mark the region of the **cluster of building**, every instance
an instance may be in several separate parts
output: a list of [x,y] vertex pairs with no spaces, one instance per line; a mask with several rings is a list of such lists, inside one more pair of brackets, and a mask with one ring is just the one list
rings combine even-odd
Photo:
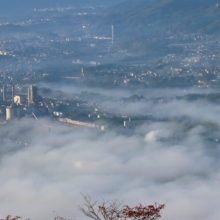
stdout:
[[41,97],[38,93],[38,87],[36,86],[32,85],[28,88],[28,92],[27,94],[19,93],[15,94],[15,89],[13,85],[11,88],[11,99],[8,99],[8,92],[5,86],[2,89],[2,102],[7,106],[5,112],[6,116],[6,120],[10,120],[14,119],[19,118],[25,115],[43,115],[47,114],[48,110],[41,101],[43,101]]
[[[20,118],[24,116],[30,116],[36,119],[41,116],[50,116],[57,120],[58,122],[70,124],[76,126],[86,127],[101,130],[105,130],[104,126],[98,125],[100,124],[90,123],[80,117],[80,115],[83,111],[79,103],[75,106],[81,110],[76,114],[74,118],[79,120],[74,120],[70,118],[65,118],[65,111],[61,111],[62,106],[69,111],[73,108],[70,102],[66,103],[59,100],[49,98],[47,99],[41,97],[38,91],[38,87],[34,85],[29,85],[27,93],[16,93],[14,86],[2,87],[2,101],[0,101],[1,106],[2,110],[1,114],[5,114],[7,120],[15,120]],[[71,114],[67,116],[71,117]]]

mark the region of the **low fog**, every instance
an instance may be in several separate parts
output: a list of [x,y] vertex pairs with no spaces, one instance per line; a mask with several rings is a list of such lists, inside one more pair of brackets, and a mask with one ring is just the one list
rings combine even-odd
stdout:
[[[198,88],[197,86],[193,87],[181,88],[144,88],[137,89],[139,88],[131,89],[122,89],[118,88],[110,89],[94,87],[88,87],[84,85],[83,86],[79,86],[72,84],[73,85],[68,85],[64,83],[39,83],[39,87],[44,87],[49,88],[54,92],[59,91],[63,92],[66,97],[71,98],[74,94],[88,91],[86,92],[98,93],[107,96],[107,98],[113,97],[117,99],[124,97],[129,97],[135,94],[140,96],[142,95],[147,98],[148,97],[169,97],[182,96],[188,94],[196,93],[201,94],[216,93],[220,93],[220,89],[218,88]],[[114,90],[114,95],[113,93]]]
[[[193,120],[204,121],[215,123],[218,121],[220,125],[220,120],[218,119],[218,115],[220,112],[220,108],[218,103],[212,103],[207,100],[202,99],[197,101],[189,102],[183,98],[185,95],[194,94],[205,94],[220,93],[220,90],[216,88],[214,89],[185,88],[181,89],[176,88],[172,89],[147,89],[125,90],[115,89],[113,94],[113,90],[107,89],[84,87],[70,86],[54,84],[49,84],[43,83],[39,85],[42,87],[47,87],[51,89],[50,96],[65,97],[71,99],[73,99],[77,97],[81,100],[92,102],[98,102],[101,108],[106,108],[108,105],[111,109],[112,113],[116,114],[123,114],[128,116],[133,117],[140,115],[144,116],[149,115],[162,118],[175,117],[180,117],[185,116],[189,117]],[[122,101],[123,98],[129,98],[135,95],[143,96],[143,99],[134,102],[130,101]],[[88,98],[81,95],[85,92],[88,93]],[[160,99],[156,104],[154,98]],[[181,99],[177,98],[181,97]]]
[[[2,4],[0,10],[0,46],[0,73],[2,93],[6,92],[7,102],[3,102],[0,122],[0,219],[10,215],[33,220],[52,220],[57,215],[70,220],[88,219],[75,207],[84,203],[81,194],[88,195],[95,201],[116,199],[131,207],[139,204],[148,205],[157,203],[166,205],[162,213],[162,220],[220,220],[219,202],[220,192],[219,188],[220,176],[220,97],[219,38],[184,33],[180,29],[177,33],[161,22],[155,25],[149,21],[140,25],[136,25],[140,17],[132,16],[127,19],[127,11],[133,11],[130,7],[106,8],[120,2],[135,2],[123,0],[104,1],[54,0],[41,1],[25,0],[0,0]],[[4,110],[12,101],[14,93],[28,93],[28,105],[36,104],[39,108],[46,106],[49,113],[44,119],[37,115],[38,120],[26,115],[22,119],[5,122]],[[57,115],[105,126],[105,131],[101,131],[64,124],[53,120]],[[123,120],[141,120],[147,122],[133,129],[123,127]],[[27,90],[30,84],[38,84],[40,94],[43,98],[37,97],[33,89]],[[210,94],[217,93],[210,97],[187,97],[191,94]],[[135,21],[128,24],[131,17]],[[15,84],[15,91],[10,88]]]
[[[218,117],[220,109],[217,105],[198,102],[192,103],[180,100],[172,100],[171,102],[155,105],[147,103],[135,103],[127,107],[129,111],[140,112],[151,108],[157,112],[158,108],[163,109],[163,117],[187,117],[181,120],[169,120],[158,122],[150,122],[134,130],[133,135],[128,135],[125,128],[123,132],[108,130],[104,132],[64,125],[57,122],[53,124],[45,119],[37,120],[25,118],[18,122],[11,123],[6,126],[1,126],[0,137],[10,141],[5,141],[5,145],[0,147],[0,177],[0,212],[2,218],[9,214],[22,216],[23,218],[38,219],[54,219],[56,211],[59,215],[68,219],[87,219],[77,210],[76,205],[83,205],[83,200],[80,193],[91,195],[92,200],[113,199],[123,200],[125,204],[133,206],[140,203],[147,205],[157,202],[167,204],[162,214],[162,219],[181,220],[191,219],[196,220],[219,220],[220,212],[218,206],[220,171],[218,135],[217,130],[210,134],[209,124],[214,124],[218,127],[220,123]],[[11,137],[26,142],[25,146],[14,143]],[[205,138],[208,133],[214,137],[215,141]],[[115,102],[114,111],[120,110],[120,105]],[[46,126],[51,123],[51,130]]]

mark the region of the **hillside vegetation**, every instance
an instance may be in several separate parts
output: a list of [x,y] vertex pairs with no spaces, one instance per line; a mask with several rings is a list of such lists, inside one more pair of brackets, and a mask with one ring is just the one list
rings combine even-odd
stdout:
[[216,0],[173,0],[148,0],[150,1],[142,0],[128,0],[115,6],[111,7],[104,11],[101,16],[103,17],[102,22],[108,24],[123,25],[127,24],[137,26],[140,28],[151,25],[151,26],[163,28],[161,29],[165,30],[170,30],[193,32],[197,32],[210,34],[219,33],[220,31],[220,1]]

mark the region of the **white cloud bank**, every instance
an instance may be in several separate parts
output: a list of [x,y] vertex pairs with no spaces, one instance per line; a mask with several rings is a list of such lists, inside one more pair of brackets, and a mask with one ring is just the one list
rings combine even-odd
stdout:
[[164,141],[160,140],[172,137],[177,131],[181,133],[181,126],[173,123],[155,123],[141,129],[147,135],[138,137],[129,137],[111,132],[101,134],[90,130],[80,130],[58,125],[52,128],[51,132],[44,128],[37,125],[27,131],[27,125],[30,121],[21,121],[18,128],[13,129],[13,135],[21,135],[23,128],[30,143],[28,147],[11,150],[10,146],[1,146],[0,171],[0,213],[2,218],[8,215],[20,215],[24,218],[30,218],[34,220],[53,219],[55,210],[61,216],[70,219],[85,219],[74,206],[83,203],[80,193],[89,194],[94,200],[111,199],[124,200],[125,204],[134,205],[139,204],[166,203],[166,207],[163,212],[162,219],[173,220],[184,220],[188,219],[199,220],[219,220],[220,216],[219,203],[220,191],[219,187],[220,177],[219,147],[210,147],[203,139],[200,132],[204,129],[198,126],[186,132],[180,141]]

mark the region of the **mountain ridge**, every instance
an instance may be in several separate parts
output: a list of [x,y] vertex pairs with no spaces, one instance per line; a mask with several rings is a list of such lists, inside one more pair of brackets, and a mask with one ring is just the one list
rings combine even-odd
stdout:
[[192,1],[188,0],[158,0],[154,1],[138,0],[134,1],[128,0],[126,1],[111,7],[103,11],[101,15],[102,19],[102,22],[108,24],[121,25],[125,24],[143,27],[150,24],[154,26],[162,27],[168,30],[170,29],[178,31],[195,32],[205,33],[212,34],[220,32],[220,0],[196,0]]

